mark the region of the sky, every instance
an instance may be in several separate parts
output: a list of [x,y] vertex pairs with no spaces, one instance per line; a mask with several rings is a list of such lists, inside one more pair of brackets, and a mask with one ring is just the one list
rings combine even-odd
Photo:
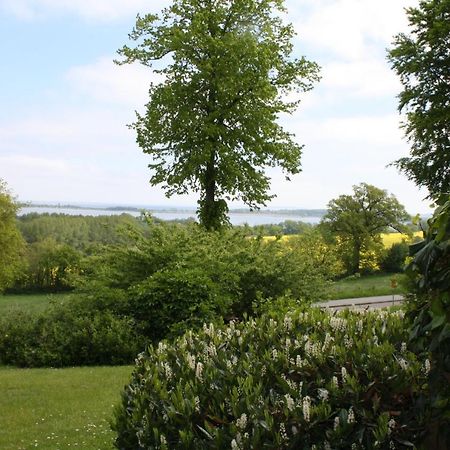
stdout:
[[[0,0],[0,176],[21,201],[136,205],[196,206],[197,193],[167,199],[161,187],[150,185],[149,157],[136,144],[134,131],[127,128],[148,100],[148,84],[155,76],[150,69],[140,65],[117,66],[113,64],[117,49],[128,43],[128,33],[132,30],[137,13],[157,12],[169,4],[169,0]],[[395,34],[409,30],[404,8],[417,5],[417,0],[287,0],[287,20],[293,23],[296,31],[293,55],[306,57],[320,64],[322,78],[313,91],[304,95],[297,111],[290,116],[280,118],[282,125],[295,135],[296,142],[303,145],[302,172],[287,181],[280,170],[270,168],[271,192],[276,195],[267,208],[325,208],[330,200],[342,194],[350,194],[354,185],[366,181],[395,195],[411,214],[430,213],[430,202],[425,199],[427,192],[419,189],[395,168],[387,166],[400,157],[408,155],[409,147],[400,127],[401,117],[397,110],[397,97],[402,87],[386,59],[386,49],[390,47]]]

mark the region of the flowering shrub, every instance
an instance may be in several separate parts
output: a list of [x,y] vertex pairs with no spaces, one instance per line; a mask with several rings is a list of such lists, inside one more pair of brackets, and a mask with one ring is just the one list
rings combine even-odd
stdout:
[[436,450],[447,450],[450,445],[450,195],[446,194],[437,200],[438,207],[433,216],[428,222],[429,229],[423,241],[411,246],[411,252],[415,256],[407,268],[407,272],[413,282],[413,294],[409,296],[407,304],[408,312],[412,322],[410,341],[412,349],[417,353],[431,353],[432,368],[429,383],[429,394],[424,397],[421,402],[424,407],[432,407],[427,416],[426,448],[432,448]]
[[429,366],[427,360],[419,361],[406,347],[407,333],[402,312],[385,312],[345,311],[333,314],[315,308],[292,311],[285,314],[268,314],[245,323],[230,323],[223,327],[206,326],[196,334],[189,332],[170,345],[163,341],[138,356],[130,384],[124,389],[121,406],[117,407],[114,428],[117,432],[116,446],[120,449],[279,449],[283,448],[320,449],[384,449],[412,447],[421,429],[420,418],[414,416],[413,404],[420,390],[424,390]]

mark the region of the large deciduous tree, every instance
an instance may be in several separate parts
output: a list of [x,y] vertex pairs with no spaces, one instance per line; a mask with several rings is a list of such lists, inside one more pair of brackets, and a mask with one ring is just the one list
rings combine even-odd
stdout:
[[347,271],[351,273],[359,272],[362,252],[381,242],[380,234],[391,228],[401,232],[407,232],[404,222],[410,218],[405,209],[393,195],[389,195],[386,191],[365,183],[353,186],[353,195],[342,195],[328,203],[328,211],[321,222],[338,238],[341,244],[349,249],[349,253],[346,259]]
[[117,52],[121,55],[120,64],[138,61],[161,75],[163,81],[150,85],[149,98],[144,115],[139,114],[132,126],[137,132],[137,142],[144,152],[152,156],[152,162],[149,166],[153,172],[150,180],[153,185],[162,183],[167,195],[184,194],[190,191],[200,192],[198,213],[201,223],[208,229],[215,229],[227,222],[227,201],[239,199],[252,208],[263,205],[272,197],[269,193],[270,179],[265,173],[265,168],[279,166],[289,175],[300,172],[301,146],[277,123],[280,113],[292,113],[299,103],[290,93],[310,90],[314,82],[318,80],[318,65],[303,58],[292,58],[294,31],[292,25],[284,23],[279,14],[285,12],[283,0],[174,0],[160,15],[149,14],[138,18],[130,38],[138,43],[134,48],[125,46]]
[[8,190],[5,182],[0,179],[0,294],[6,288],[10,286],[15,280],[22,268],[22,261],[24,246],[24,242],[22,237],[16,226],[16,214],[18,207],[14,199]]
[[417,8],[408,8],[407,13],[411,34],[398,34],[389,53],[389,60],[394,70],[399,76],[404,88],[399,97],[399,110],[406,112],[406,120],[403,125],[406,135],[412,146],[410,156],[396,160],[395,165],[417,184],[427,187],[432,197],[438,197],[440,193],[450,192],[450,0],[421,0]]

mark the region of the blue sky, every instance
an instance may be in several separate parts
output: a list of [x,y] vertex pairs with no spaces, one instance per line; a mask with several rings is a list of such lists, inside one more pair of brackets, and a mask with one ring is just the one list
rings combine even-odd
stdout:
[[[126,43],[137,13],[156,12],[168,4],[167,0],[0,0],[0,42],[2,58],[0,76],[0,175],[22,201],[96,202],[117,204],[196,205],[197,194],[167,199],[161,189],[149,185],[148,159],[135,143],[135,135],[125,127],[146,102],[148,85],[155,77],[151,70],[138,65],[117,67],[112,62],[116,50]],[[298,142],[305,145],[302,163],[303,171],[287,182],[279,170],[270,170],[273,192],[277,196],[268,207],[323,208],[332,197],[351,192],[352,185],[367,182],[394,193],[412,214],[429,212],[429,202],[421,200],[427,195],[387,164],[408,153],[408,146],[400,131],[396,96],[402,87],[388,65],[385,54],[394,34],[408,29],[403,7],[417,5],[416,0],[287,0],[288,20],[293,23],[298,35],[295,42],[295,55],[304,55],[322,65],[322,81],[306,96],[295,115],[281,119],[285,127],[295,133]]]

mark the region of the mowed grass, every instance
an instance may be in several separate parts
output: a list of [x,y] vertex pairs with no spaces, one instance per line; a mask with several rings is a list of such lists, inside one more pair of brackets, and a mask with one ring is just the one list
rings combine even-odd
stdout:
[[[374,275],[370,275],[358,277],[351,277],[332,283],[327,294],[326,300],[365,297],[388,295],[396,295],[406,293],[403,284],[406,278],[405,274],[376,274]],[[391,281],[393,278],[397,280],[398,288],[391,288]]]
[[113,405],[119,404],[121,390],[128,380],[133,369],[129,366],[118,367],[92,367],[57,369],[21,369],[0,367],[0,449],[9,450],[39,448],[51,450],[73,448],[88,450],[105,449],[113,449],[114,434],[110,428],[110,421],[113,415]]
[[37,313],[45,310],[53,302],[59,303],[70,300],[71,294],[23,294],[21,295],[0,295],[0,314],[4,314],[12,310],[18,310]]

